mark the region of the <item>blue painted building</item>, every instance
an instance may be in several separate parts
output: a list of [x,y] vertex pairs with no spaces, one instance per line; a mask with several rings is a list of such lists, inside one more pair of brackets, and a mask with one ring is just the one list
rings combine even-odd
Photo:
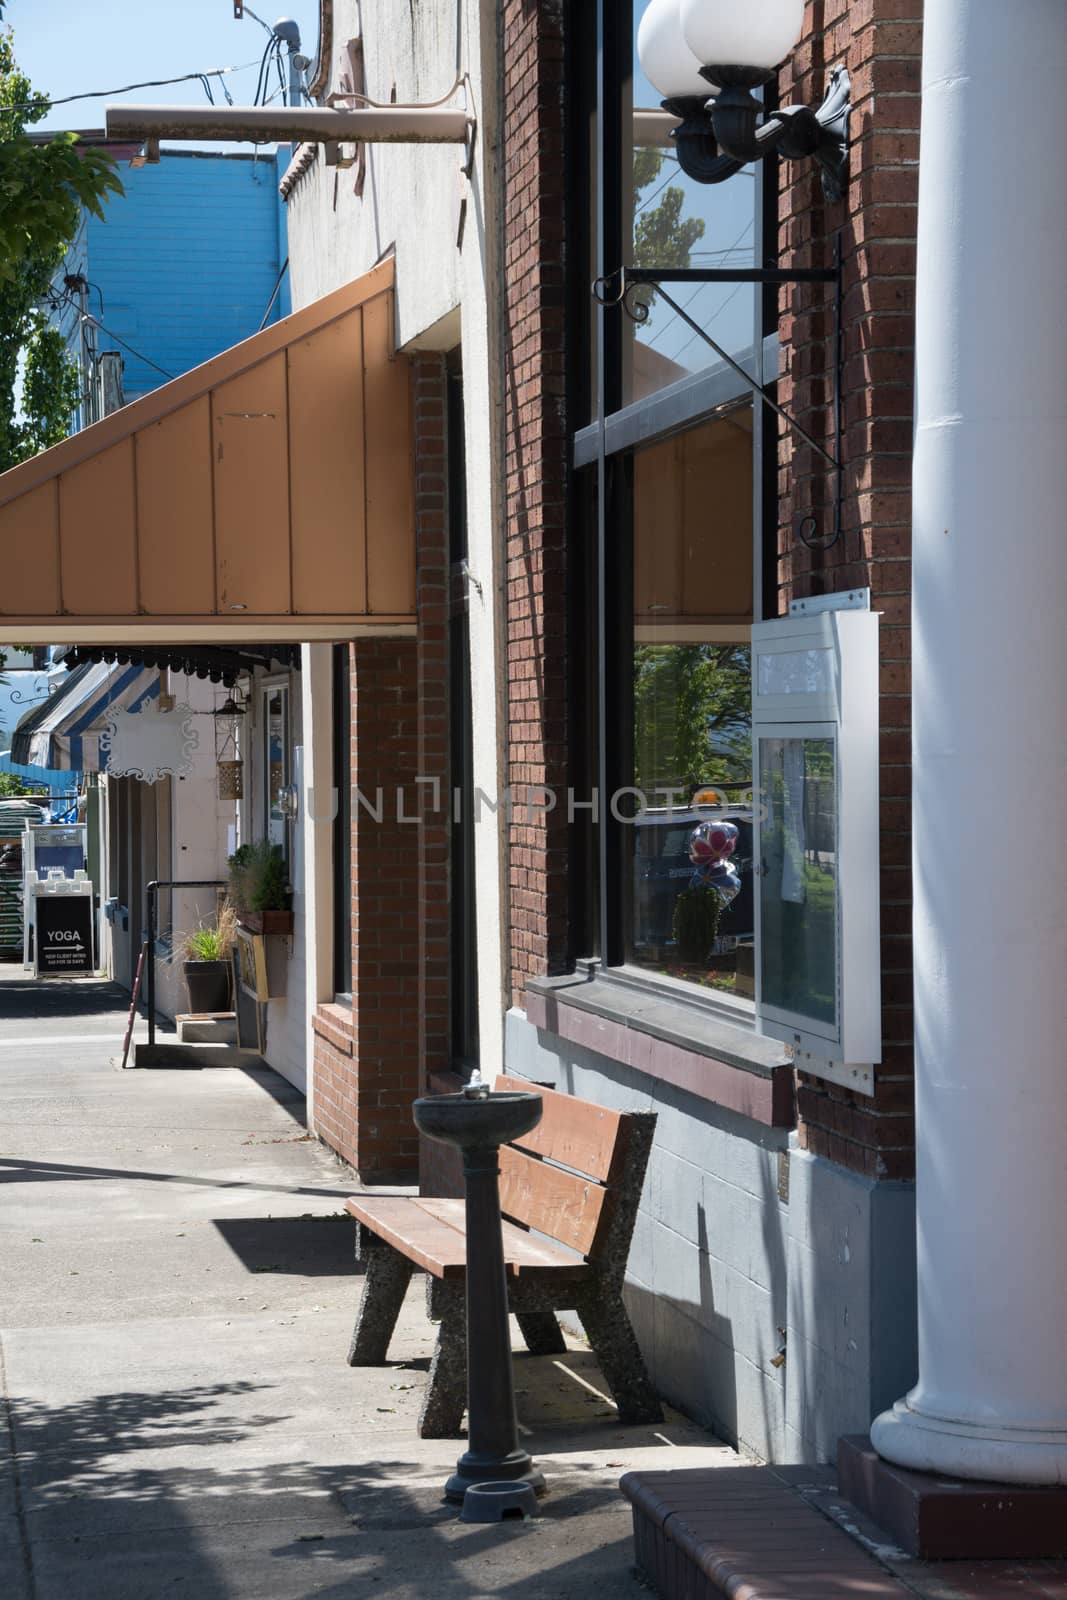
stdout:
[[[126,194],[109,200],[102,219],[86,214],[56,281],[58,303],[54,316],[84,374],[83,404],[72,432],[101,416],[121,401],[136,399],[290,313],[285,214],[277,184],[291,153],[282,147],[254,153],[163,150],[158,164],[119,168]],[[110,403],[102,401],[105,383]],[[114,154],[127,156],[129,145]]]

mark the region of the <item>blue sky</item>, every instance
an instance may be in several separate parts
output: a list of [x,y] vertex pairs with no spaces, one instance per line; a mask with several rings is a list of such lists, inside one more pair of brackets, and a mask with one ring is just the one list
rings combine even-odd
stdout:
[[[109,90],[125,84],[224,66],[242,66],[243,70],[225,79],[236,104],[251,104],[267,34],[246,10],[243,21],[234,20],[233,0],[45,0],[8,0],[3,19],[13,27],[16,58],[36,89],[56,98],[95,89]],[[304,53],[314,58],[317,46],[318,0],[295,0],[286,8],[270,9],[270,0],[261,0],[254,9],[269,25],[285,14],[299,23]],[[207,99],[199,81],[105,97],[137,103],[207,105]],[[104,126],[104,97],[56,107],[42,128],[98,128]]]
[[[638,213],[655,204],[668,184],[683,191],[683,217],[703,220],[706,230],[691,251],[691,267],[742,268],[752,267],[756,193],[752,167],[720,185],[705,186],[688,179],[669,157],[656,181],[638,201]],[[755,299],[750,286],[706,284],[672,287],[672,297],[724,347],[735,353],[743,350],[752,343]],[[696,370],[716,362],[717,356],[661,302],[654,305],[650,321],[636,331],[637,341],[678,364],[683,369]],[[640,70],[636,49],[636,31],[650,0],[634,0],[634,104],[651,108],[660,105],[659,96]]]
[[[93,89],[109,90],[130,83],[227,65],[243,69],[225,79],[236,104],[252,104],[266,33],[246,9],[243,21],[234,20],[232,0],[13,0],[8,0],[4,19],[14,28],[16,57],[36,88],[56,98]],[[693,265],[751,264],[754,187],[751,172],[713,189],[691,183],[670,162],[643,201],[650,206],[669,181],[684,190],[686,215],[704,219],[706,232],[693,251]],[[750,290],[718,285],[683,289],[680,301],[727,346],[740,350],[752,340],[752,296]],[[57,128],[102,128],[106,97],[133,103],[207,105],[203,87],[197,81],[77,102],[56,108],[42,126]],[[651,322],[636,333],[639,340],[687,368],[704,366],[716,357],[662,305],[656,306]],[[304,53],[314,58],[317,48],[318,0],[294,0],[285,8],[271,9],[269,0],[260,0],[254,10],[269,24],[282,15],[292,16],[300,27]],[[638,69],[635,74],[635,99],[651,107],[659,100]],[[648,0],[636,0],[634,30]]]

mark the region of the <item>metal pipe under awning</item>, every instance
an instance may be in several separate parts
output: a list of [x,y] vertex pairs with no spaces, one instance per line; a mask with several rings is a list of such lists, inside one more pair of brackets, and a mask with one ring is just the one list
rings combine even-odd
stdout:
[[675,114],[666,111],[644,108],[635,108],[632,113],[633,141],[634,146],[640,148],[671,147],[673,130],[679,125],[680,118]]
[[227,107],[147,106],[116,104],[105,107],[107,137],[123,140],[207,140],[294,143],[466,143],[474,128],[473,118],[462,108],[418,107],[363,107],[352,109],[305,107]]

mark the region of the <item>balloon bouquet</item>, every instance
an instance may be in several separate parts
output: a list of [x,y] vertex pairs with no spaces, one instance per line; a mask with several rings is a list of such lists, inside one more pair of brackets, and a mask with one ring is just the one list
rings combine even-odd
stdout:
[[690,889],[713,888],[721,899],[724,910],[731,904],[741,889],[740,876],[730,860],[737,846],[739,834],[736,825],[728,821],[715,820],[698,823],[690,833],[688,852],[693,869],[689,884]]

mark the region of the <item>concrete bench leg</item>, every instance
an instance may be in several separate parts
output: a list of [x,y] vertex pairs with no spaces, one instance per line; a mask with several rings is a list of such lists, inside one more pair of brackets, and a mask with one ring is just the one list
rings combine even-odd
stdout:
[[594,1355],[619,1409],[619,1421],[625,1423],[650,1423],[664,1420],[661,1403],[652,1385],[627,1312],[620,1295],[602,1291],[598,1294],[586,1296],[580,1300],[577,1309]]
[[533,1355],[564,1354],[567,1348],[565,1340],[555,1315],[551,1311],[539,1312],[516,1312],[516,1318],[528,1349]]
[[460,1436],[462,1419],[467,1400],[465,1286],[462,1281],[450,1282],[430,1278],[427,1285],[428,1313],[432,1320],[441,1320],[417,1429],[421,1438],[447,1438]]
[[411,1261],[389,1246],[366,1238],[364,1242],[368,1245],[365,1281],[347,1358],[349,1366],[383,1364],[387,1358],[388,1347],[403,1302],[413,1269]]

